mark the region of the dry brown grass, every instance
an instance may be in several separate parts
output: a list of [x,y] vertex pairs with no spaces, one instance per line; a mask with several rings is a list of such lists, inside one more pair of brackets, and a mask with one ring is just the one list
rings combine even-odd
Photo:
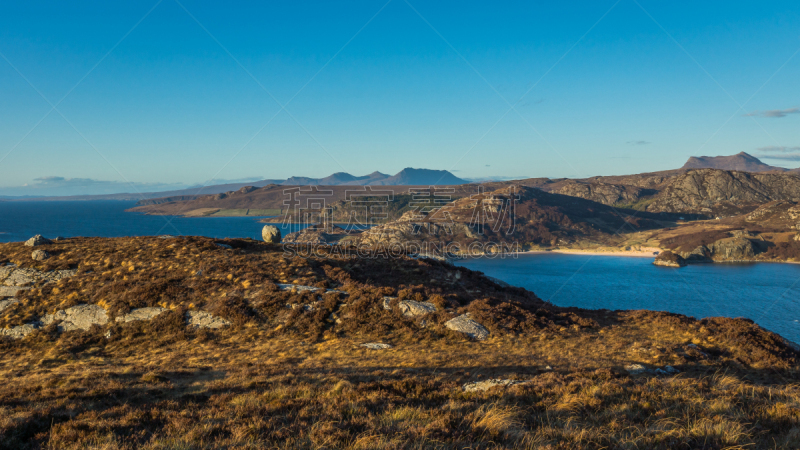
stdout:
[[[797,384],[797,356],[777,337],[744,320],[714,319],[699,321],[668,313],[591,311],[555,308],[520,289],[502,289],[463,268],[457,280],[450,265],[409,260],[387,261],[289,258],[273,247],[242,241],[229,241],[240,250],[223,250],[207,239],[195,238],[174,241],[150,239],[76,240],[57,245],[60,257],[48,264],[79,268],[79,276],[53,286],[37,286],[28,293],[20,306],[0,319],[9,325],[69,303],[74,292],[84,301],[105,304],[112,312],[162,302],[175,309],[150,322],[115,324],[88,332],[57,333],[49,329],[22,340],[0,344],[0,448],[95,449],[267,448],[288,449],[503,448],[540,449],[797,448],[800,444],[800,388]],[[405,298],[432,299],[441,307],[427,326],[382,309],[382,296],[395,294]],[[296,280],[309,284],[344,288],[351,295],[326,294],[315,311],[291,310],[285,304],[315,302],[314,295],[277,291],[273,283]],[[490,329],[491,338],[475,343],[441,326],[447,318],[468,310]],[[188,330],[181,311],[193,308],[208,309],[231,320],[235,325],[219,331]],[[491,378],[515,379],[529,383],[477,393],[463,393],[461,384]],[[682,371],[676,376],[629,376],[623,366],[636,362],[651,368],[673,365]],[[26,266],[26,249],[0,245],[0,256]],[[392,350],[372,351],[358,345],[376,341],[393,344]],[[334,310],[344,319],[340,325],[328,318]],[[102,336],[110,328],[112,339]]]

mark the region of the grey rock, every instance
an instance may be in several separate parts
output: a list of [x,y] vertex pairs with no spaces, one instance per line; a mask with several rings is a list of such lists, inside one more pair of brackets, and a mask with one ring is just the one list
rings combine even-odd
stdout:
[[0,300],[0,313],[16,304],[20,302],[16,299],[12,298],[10,299],[4,300]]
[[34,250],[31,256],[33,260],[39,261],[43,261],[51,257],[51,254],[44,250]]
[[360,345],[363,347],[374,350],[379,350],[388,349],[392,348],[392,346],[388,344],[382,343],[365,343]]
[[35,236],[31,238],[24,243],[25,246],[33,247],[36,246],[52,244],[53,242],[50,240],[40,235],[35,235]]
[[74,270],[60,270],[48,272],[42,272],[35,269],[15,268],[3,281],[4,286],[26,286],[40,282],[48,283],[70,277],[75,275],[78,271]]
[[271,225],[265,225],[262,230],[262,237],[265,242],[270,243],[281,243],[281,232],[279,228],[275,226]]
[[27,287],[9,286],[0,286],[0,298],[15,297],[19,292],[31,289]]
[[398,307],[400,311],[404,316],[408,317],[412,317],[425,315],[436,311],[436,307],[433,303],[427,302],[420,302],[409,300],[405,300],[398,303]]
[[187,311],[187,320],[190,326],[197,328],[201,328],[218,329],[230,325],[230,322],[222,318],[217,317],[205,311]]
[[25,324],[8,329],[4,329],[0,330],[0,335],[6,336],[15,339],[21,339],[29,335],[39,328],[36,324]]
[[115,321],[118,322],[128,323],[128,322],[144,320],[150,320],[162,313],[168,310],[160,307],[145,307],[145,308],[132,309],[129,313],[122,316],[116,317]]
[[231,249],[233,248],[229,245],[220,243],[215,243],[215,245],[221,248],[226,249]]
[[466,383],[462,386],[463,392],[476,392],[485,391],[491,388],[498,386],[506,387],[516,385],[522,385],[530,383],[530,381],[521,381],[506,379],[490,379],[488,380]]
[[392,309],[390,303],[393,300],[397,298],[397,297],[384,296],[383,299],[383,306],[384,310],[390,310]]
[[41,320],[45,326],[60,320],[59,331],[63,331],[82,330],[87,331],[94,325],[105,325],[108,321],[108,316],[104,308],[97,305],[82,304],[64,310],[60,310],[53,314],[45,315]]
[[444,326],[451,330],[463,333],[477,340],[485,340],[489,335],[489,331],[482,325],[470,318],[468,314],[464,314],[446,322]]
[[631,364],[625,366],[625,370],[629,372],[632,375],[637,375],[642,374],[648,372],[647,368],[640,364]]
[[752,242],[748,239],[739,237],[733,237],[731,238],[721,239],[708,246],[714,261],[743,261],[752,260],[756,253],[756,249]]

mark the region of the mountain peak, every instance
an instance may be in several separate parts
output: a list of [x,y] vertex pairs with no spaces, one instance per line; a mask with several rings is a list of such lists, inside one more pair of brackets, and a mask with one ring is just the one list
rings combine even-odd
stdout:
[[761,161],[757,158],[743,151],[737,154],[729,156],[708,156],[690,157],[681,169],[702,169],[707,168],[725,170],[731,170],[747,172],[784,172],[786,169],[766,164]]

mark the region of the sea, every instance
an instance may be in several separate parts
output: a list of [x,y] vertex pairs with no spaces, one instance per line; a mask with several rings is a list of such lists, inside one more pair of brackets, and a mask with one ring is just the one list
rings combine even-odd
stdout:
[[[643,309],[674,312],[698,318],[718,316],[748,318],[794,342],[800,342],[800,265],[773,263],[732,263],[691,265],[680,269],[654,266],[651,258],[547,253],[533,253],[491,258],[486,257],[457,260],[457,264],[530,290],[541,298],[559,306],[614,310]],[[113,201],[51,202],[29,201],[0,202],[0,242],[24,241],[37,233],[49,238],[87,236],[112,237],[163,235],[199,235],[217,238],[260,238],[263,217],[212,217],[190,218],[171,216],[155,216],[124,212],[136,202]],[[303,226],[274,224],[281,227],[283,236]]]

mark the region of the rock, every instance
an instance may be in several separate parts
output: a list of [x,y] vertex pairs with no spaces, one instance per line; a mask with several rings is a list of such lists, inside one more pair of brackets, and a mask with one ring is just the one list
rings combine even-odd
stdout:
[[388,344],[382,343],[365,343],[360,345],[363,347],[374,350],[379,350],[388,349],[392,348],[392,346]]
[[25,246],[33,247],[36,246],[52,244],[53,242],[50,240],[40,235],[35,235],[35,236],[31,238],[24,243]]
[[34,324],[24,324],[13,328],[0,330],[0,335],[6,336],[15,339],[21,339],[27,336],[32,333],[40,327]]
[[63,331],[82,330],[87,331],[94,325],[105,325],[108,321],[108,317],[105,309],[97,305],[82,304],[64,310],[60,310],[55,313],[44,316],[41,321],[45,326],[60,320],[59,331]]
[[433,303],[427,302],[420,302],[409,300],[405,300],[398,303],[398,307],[400,311],[404,316],[408,317],[412,317],[424,315],[431,313],[436,311],[436,307]]
[[230,322],[222,318],[217,317],[205,311],[187,311],[187,320],[190,326],[201,328],[218,329],[230,325]]
[[20,291],[29,290],[29,287],[5,286],[0,286],[0,298],[15,297]]
[[14,305],[19,303],[20,302],[16,299],[13,298],[6,300],[0,300],[0,313]]
[[384,296],[383,299],[383,306],[384,310],[391,310],[392,308],[390,304],[391,301],[395,299],[397,299],[397,297]]
[[509,387],[507,386],[528,384],[530,381],[521,381],[506,379],[489,379],[491,380],[480,381],[476,382],[466,383],[462,386],[463,392],[472,392],[485,391],[491,388],[498,386]]
[[711,262],[711,253],[706,246],[702,245],[694,249],[693,251],[681,253],[681,256],[685,259],[686,263],[700,263]]
[[680,373],[680,371],[671,366],[668,365],[663,368],[657,368],[655,369],[655,373],[659,375],[673,375],[679,373]]
[[675,254],[670,251],[663,251],[654,259],[653,264],[655,265],[669,267],[675,267],[677,268],[686,266],[686,262],[682,256]]
[[[290,284],[278,283],[277,285],[281,290],[286,291],[293,291],[302,292],[306,291],[315,292],[322,289],[312,286],[307,286],[294,284]],[[335,293],[348,294],[344,291],[332,289],[326,289],[325,293]]]
[[625,366],[625,370],[629,372],[632,375],[637,375],[645,373],[648,371],[643,365],[639,364],[631,364]]
[[270,243],[281,243],[281,232],[279,228],[275,226],[271,225],[265,225],[262,230],[262,237],[265,242]]
[[[0,278],[5,286],[26,286],[37,283],[42,281],[46,283],[56,281],[73,276],[78,272],[75,270],[60,270],[48,272],[43,272],[33,269],[18,268],[11,266],[6,266],[0,269],[5,269],[9,267],[13,267],[9,274],[7,271],[0,271]],[[6,272],[7,276],[3,276]]]
[[712,259],[716,261],[748,261],[753,259],[756,253],[755,245],[748,239],[737,237],[720,239],[709,246]]
[[215,243],[215,245],[221,248],[226,249],[231,249],[233,248],[229,245],[220,243]]
[[445,325],[448,329],[463,333],[477,340],[485,340],[489,335],[489,331],[483,326],[469,317],[469,314],[464,314],[446,322]]
[[122,316],[116,317],[115,321],[120,322],[127,323],[133,321],[150,320],[162,313],[168,310],[160,307],[145,307],[145,308],[132,309],[129,313]]
[[31,256],[33,260],[39,261],[43,261],[47,259],[51,256],[47,251],[41,250],[34,250]]

